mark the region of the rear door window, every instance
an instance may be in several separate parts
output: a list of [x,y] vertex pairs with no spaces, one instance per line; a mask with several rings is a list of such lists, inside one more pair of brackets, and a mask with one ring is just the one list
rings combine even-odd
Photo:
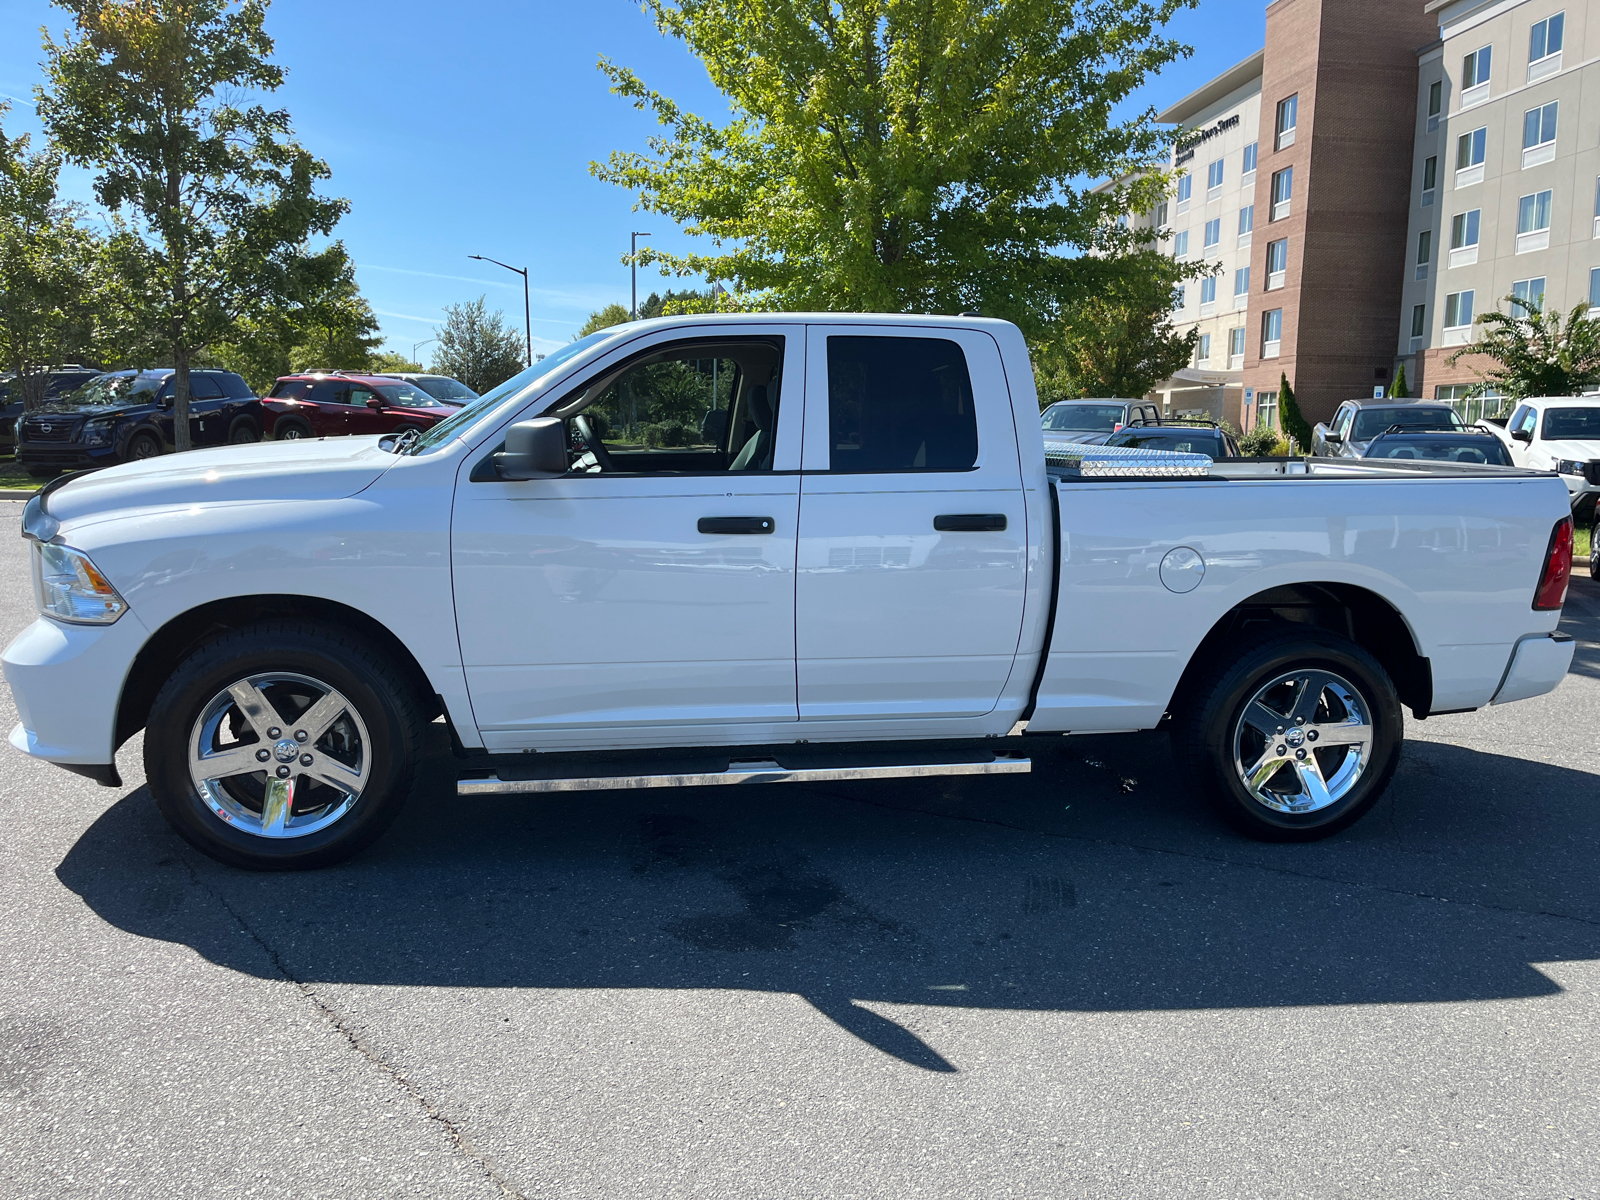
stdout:
[[196,374],[190,376],[190,395],[193,400],[211,400],[224,398],[224,393],[217,379],[209,374]]
[[830,471],[841,475],[908,471],[965,471],[976,465],[978,447],[977,424],[971,380],[963,350],[956,342],[940,338],[829,336],[827,340],[829,406]]

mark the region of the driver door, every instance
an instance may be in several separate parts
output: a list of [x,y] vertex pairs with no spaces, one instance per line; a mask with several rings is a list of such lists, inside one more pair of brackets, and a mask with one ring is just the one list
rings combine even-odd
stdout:
[[566,418],[574,466],[560,479],[501,482],[488,463],[495,442],[480,447],[459,478],[452,527],[452,559],[459,637],[475,718],[489,750],[498,751],[604,743],[591,732],[627,727],[635,743],[643,730],[656,729],[661,743],[699,740],[701,727],[769,725],[791,731],[798,720],[795,679],[795,570],[804,364],[803,325],[716,326],[697,338],[680,329],[627,342],[567,393],[538,407]]

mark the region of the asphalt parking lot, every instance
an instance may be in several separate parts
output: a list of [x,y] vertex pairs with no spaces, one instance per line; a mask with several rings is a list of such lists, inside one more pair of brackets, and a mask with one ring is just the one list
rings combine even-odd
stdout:
[[[1600,782],[1591,753],[1600,724],[1600,585],[1578,579],[1564,626],[1581,640],[1574,672],[1555,695],[1475,715],[1411,722],[1404,764],[1382,807],[1350,833],[1313,847],[1270,847],[1237,840],[1190,800],[1158,735],[1039,742],[1031,778],[589,796],[571,801],[457,800],[442,755],[396,829],[358,861],[316,874],[260,877],[217,866],[169,834],[143,789],[137,740],[118,755],[127,787],[111,791],[3,749],[0,768],[0,1195],[22,1197],[1303,1197],[1591,1198],[1600,1192]],[[33,618],[22,540],[0,535],[0,632],[8,639]],[[15,528],[21,505],[0,502],[0,529]]]

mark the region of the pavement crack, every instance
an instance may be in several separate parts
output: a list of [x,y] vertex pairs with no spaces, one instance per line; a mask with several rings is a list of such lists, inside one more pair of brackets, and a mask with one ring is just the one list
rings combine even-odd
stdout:
[[454,1151],[474,1165],[481,1174],[511,1200],[528,1200],[527,1196],[505,1177],[488,1155],[473,1144],[460,1124],[447,1115],[425,1092],[389,1061],[357,1031],[343,1013],[308,984],[296,977],[279,954],[229,901],[225,894],[202,878],[190,860],[186,856],[181,861],[192,883],[211,896],[247,936],[255,942],[284,981],[293,986],[352,1049],[380,1072],[420,1108],[426,1117],[437,1125]]

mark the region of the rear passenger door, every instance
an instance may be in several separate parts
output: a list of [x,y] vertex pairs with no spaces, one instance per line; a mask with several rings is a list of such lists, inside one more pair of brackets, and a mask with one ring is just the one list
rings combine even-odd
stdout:
[[196,372],[190,375],[190,415],[191,441],[194,446],[226,444],[228,421],[224,412],[225,394],[219,381],[213,374]]
[[1011,406],[997,344],[988,335],[972,331],[890,326],[812,326],[809,332],[796,598],[797,684],[801,722],[981,716],[993,711],[1015,660],[1022,621],[1027,539],[1021,473]]

